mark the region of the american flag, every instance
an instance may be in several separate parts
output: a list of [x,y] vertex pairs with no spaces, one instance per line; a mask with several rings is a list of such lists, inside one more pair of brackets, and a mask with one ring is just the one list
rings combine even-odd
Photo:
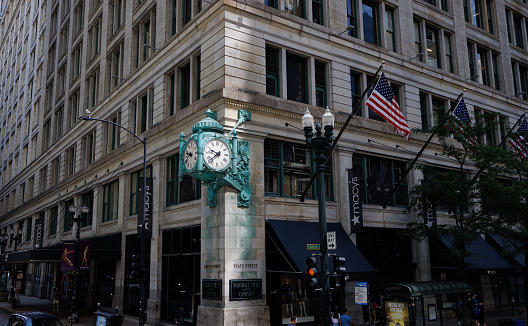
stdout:
[[528,146],[526,142],[525,137],[528,133],[528,122],[525,118],[519,127],[517,131],[517,133],[513,133],[511,137],[507,140],[519,153],[522,157],[527,158],[528,156]]
[[462,137],[466,141],[468,145],[473,146],[477,144],[477,138],[472,135],[472,123],[465,104],[464,98],[461,99],[455,108],[452,119],[445,125],[447,129],[451,131],[454,135],[458,135]]
[[367,106],[374,111],[384,119],[393,125],[395,132],[399,133],[405,136],[406,139],[409,140],[411,132],[398,104],[395,96],[383,72],[376,86],[366,102]]

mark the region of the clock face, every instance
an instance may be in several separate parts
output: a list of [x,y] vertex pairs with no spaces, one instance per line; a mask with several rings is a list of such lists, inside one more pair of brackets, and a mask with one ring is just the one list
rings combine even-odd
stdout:
[[184,154],[184,161],[185,167],[189,170],[190,170],[194,168],[197,162],[197,144],[195,140],[191,139],[187,144]]
[[205,144],[204,149],[204,159],[206,164],[211,168],[215,170],[221,170],[225,168],[229,164],[230,160],[230,151],[228,145],[222,141],[217,139],[212,139]]

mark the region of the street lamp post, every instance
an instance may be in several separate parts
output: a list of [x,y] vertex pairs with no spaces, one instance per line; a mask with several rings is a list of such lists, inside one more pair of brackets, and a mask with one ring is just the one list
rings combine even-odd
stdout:
[[72,290],[71,305],[71,314],[69,318],[70,323],[78,323],[79,321],[77,310],[77,305],[78,303],[77,298],[78,284],[78,280],[77,280],[80,268],[80,223],[85,220],[85,216],[83,216],[89,212],[89,207],[83,206],[81,209],[83,215],[79,215],[75,217],[76,208],[73,204],[69,207],[69,211],[71,215],[72,224],[76,224],[76,233],[74,253],[74,269]]
[[146,191],[145,189],[147,182],[146,172],[147,168],[147,156],[146,152],[147,144],[147,138],[145,137],[142,139],[132,131],[121,125],[107,120],[94,118],[87,116],[82,116],[78,118],[81,120],[94,121],[98,121],[114,125],[127,131],[143,144],[143,180],[142,203],[143,210],[142,211],[142,216],[140,238],[140,291],[139,314],[139,326],[141,326],[145,323],[147,318],[146,309],[146,282],[145,251],[146,244],[145,243],[145,228],[146,196]]
[[16,253],[18,244],[22,239],[22,230],[19,226],[17,233],[17,235],[15,235],[15,233],[14,229],[11,229],[11,233],[13,241],[15,242],[14,250]]
[[7,243],[8,237],[5,231],[4,233],[0,234],[0,246],[1,254],[5,254],[5,251]]
[[318,200],[318,210],[320,230],[321,275],[322,291],[321,296],[323,326],[331,325],[330,312],[331,314],[331,301],[332,301],[329,283],[328,253],[325,196],[324,174],[325,170],[326,154],[333,145],[333,131],[335,118],[328,108],[328,106],[322,118],[322,122],[324,127],[324,137],[321,131],[322,127],[319,123],[315,126],[316,132],[315,137],[313,137],[314,122],[314,118],[307,109],[305,114],[302,118],[302,124],[304,128],[307,148],[315,150],[315,155],[314,159],[317,176],[316,182],[317,182],[316,192]]

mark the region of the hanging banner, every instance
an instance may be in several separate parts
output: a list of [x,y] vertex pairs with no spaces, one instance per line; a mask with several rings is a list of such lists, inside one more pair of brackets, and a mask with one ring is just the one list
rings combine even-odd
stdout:
[[76,256],[75,249],[75,242],[71,241],[67,242],[63,242],[62,248],[61,265],[61,271],[73,271],[76,257],[79,259],[79,270],[90,270],[91,250],[92,243],[91,240],[85,240],[80,242],[80,251],[78,256]]
[[148,239],[152,238],[151,219],[152,211],[150,205],[151,201],[152,203],[153,178],[146,178],[147,184],[146,189],[145,208],[144,227],[143,224],[143,179],[141,176],[139,179],[139,184],[137,196],[138,227],[138,235],[139,237],[141,232],[144,232],[144,238]]
[[427,234],[430,235],[434,235],[436,232],[437,220],[436,211],[436,207],[432,201],[427,197],[425,197],[422,201],[423,211],[422,213],[424,217],[424,223],[427,230]]
[[362,189],[361,185],[360,176],[355,173],[354,169],[348,169],[348,181],[349,195],[350,217],[351,233],[357,233],[363,231],[363,226],[362,203]]
[[35,220],[34,231],[34,244],[33,249],[38,249],[42,248],[43,243],[44,227],[44,219],[37,219]]

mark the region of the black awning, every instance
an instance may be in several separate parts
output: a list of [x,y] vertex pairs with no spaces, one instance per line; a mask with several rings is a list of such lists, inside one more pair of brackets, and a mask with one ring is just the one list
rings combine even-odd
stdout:
[[453,293],[467,293],[472,291],[470,286],[467,282],[453,281],[426,281],[422,282],[394,283],[387,284],[382,287],[380,293],[384,295],[399,295],[415,297],[417,296],[430,295]]
[[514,240],[506,239],[499,235],[493,234],[489,234],[486,238],[491,245],[500,252],[505,254],[506,259],[513,259],[509,261],[519,266],[524,267],[525,263],[525,256],[522,252],[511,256],[511,251],[514,249],[523,247],[521,246],[523,245]]
[[[319,229],[319,223],[315,222],[289,221],[281,220],[268,220],[270,225],[299,271],[303,271],[307,268],[305,262],[309,255],[320,252],[306,249],[308,244],[319,244],[320,240]],[[340,223],[327,223],[327,231],[336,231],[336,240],[337,250],[329,250],[329,253],[333,253],[346,258],[346,268],[348,273],[371,273],[376,271],[362,254],[349,237],[343,228]]]
[[[499,269],[511,269],[515,267],[511,264],[503,257],[487,242],[479,236],[478,239],[470,243],[467,250],[472,254],[470,257],[466,257],[464,261],[468,269],[494,270]],[[443,236],[439,238],[448,248],[452,248],[453,238],[450,236]]]
[[[8,253],[0,255],[0,263],[18,263],[41,262],[58,262],[61,260],[62,250],[62,244],[60,243],[46,248],[32,249]],[[119,233],[99,237],[91,238],[92,243],[91,258],[93,260],[114,260],[121,259],[121,244],[122,234]]]
[[0,258],[0,262],[14,263],[37,262],[56,262],[60,261],[61,253],[61,248],[42,248],[40,249],[33,249],[3,254]]
[[121,259],[121,247],[122,233],[117,233],[115,234],[107,235],[90,239],[92,240],[91,259],[96,260],[114,260]]

